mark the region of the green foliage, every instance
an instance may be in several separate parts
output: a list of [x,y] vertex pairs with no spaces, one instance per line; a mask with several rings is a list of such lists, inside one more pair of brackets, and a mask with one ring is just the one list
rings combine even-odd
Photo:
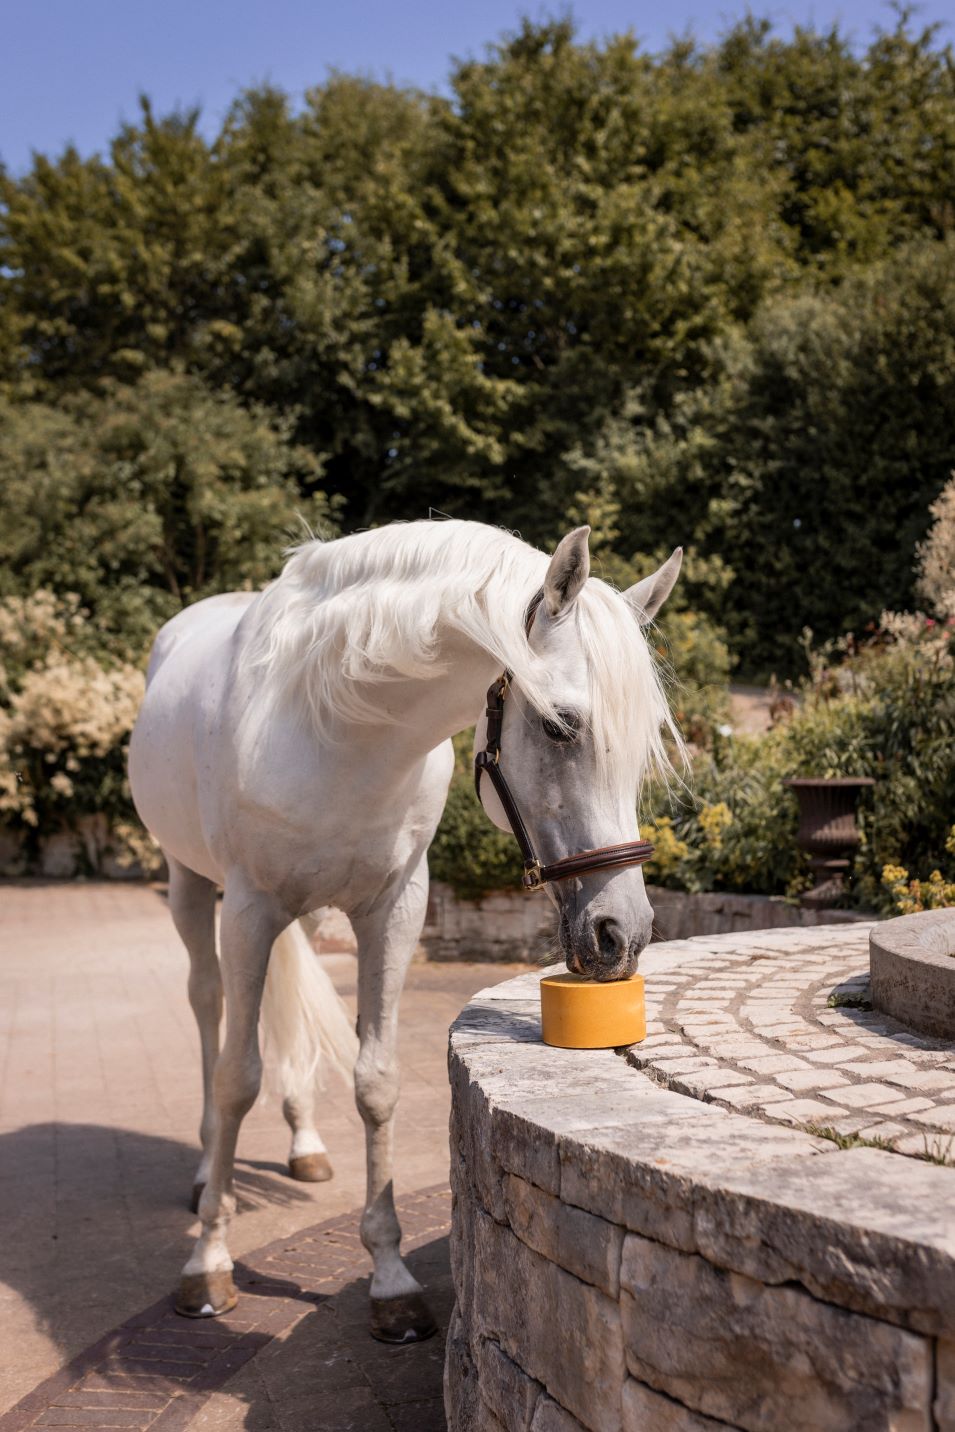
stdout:
[[519,849],[513,837],[497,830],[490,822],[482,809],[475,793],[471,757],[474,731],[467,731],[455,738],[455,770],[442,820],[429,851],[428,861],[431,878],[448,883],[462,899],[479,899],[492,890],[519,888],[523,870]]
[[689,582],[690,598],[722,624],[743,671],[764,676],[800,670],[800,629],[808,624],[822,640],[876,623],[883,608],[912,605],[915,546],[930,525],[929,506],[944,487],[955,453],[955,240],[917,248],[844,282],[840,289],[774,298],[756,312],[746,337],[729,337],[713,349],[716,377],[648,425],[646,405],[633,396],[626,414],[611,421],[591,456],[620,512],[618,545],[625,550],[683,539],[709,560],[719,559],[729,580],[724,591]]
[[641,832],[657,846],[654,860],[647,868],[647,878],[652,882],[696,892],[722,889],[786,894],[797,886],[805,866],[795,843],[797,823],[795,801],[782,783],[794,771],[778,733],[759,738],[745,737],[723,739],[695,758],[684,791],[659,792],[646,803],[653,816],[641,822]]
[[[876,619],[882,606],[911,604],[910,550],[927,528],[926,510],[953,466],[953,230],[955,211],[955,69],[949,49],[904,13],[862,53],[835,31],[775,35],[767,23],[747,18],[709,49],[681,40],[660,56],[643,55],[630,36],[579,44],[568,20],[526,21],[484,57],[455,67],[450,100],[337,74],[310,92],[300,112],[269,87],[242,95],[211,143],[191,113],[158,117],[144,99],[139,122],[122,127],[105,158],[39,157],[23,179],[0,175],[0,385],[11,397],[55,406],[80,390],[110,402],[115,388],[172,368],[260,413],[264,404],[323,468],[323,486],[342,500],[345,528],[440,510],[504,523],[545,544],[560,536],[582,491],[617,504],[616,536],[606,555],[624,563],[680,541],[721,564],[722,589],[702,583],[693,600],[726,634],[744,670],[795,670],[803,622],[825,637]],[[316,478],[295,459],[288,476],[308,498]]]
[[[862,52],[837,30],[781,35],[750,17],[709,48],[684,40],[651,57],[626,36],[583,45],[567,20],[525,21],[483,58],[455,66],[449,99],[337,74],[309,92],[299,112],[270,87],[242,94],[210,143],[192,113],[157,117],[146,100],[103,157],[39,157],[21,179],[0,172],[0,600],[72,594],[88,614],[70,657],[112,671],[138,660],[155,627],[186,600],[267,580],[301,522],[351,529],[438,510],[500,523],[549,545],[575,520],[593,524],[595,570],[624,587],[682,543],[687,569],[654,639],[675,670],[674,703],[696,746],[698,803],[657,817],[665,877],[695,888],[796,889],[805,874],[792,845],[795,805],[781,783],[787,773],[869,769],[880,778],[865,824],[858,889],[877,899],[880,860],[927,880],[938,861],[951,785],[951,677],[903,641],[847,663],[848,690],[813,690],[792,722],[760,743],[721,737],[727,672],[793,675],[804,668],[799,634],[808,623],[822,642],[877,625],[883,609],[914,607],[913,553],[935,514],[938,526],[921,578],[939,616],[947,613],[948,507],[938,499],[955,460],[955,70],[953,52],[905,11]],[[438,870],[479,846],[477,884],[511,883],[513,848],[488,830],[459,775],[435,854]]]
[[930,884],[933,871],[946,867],[955,801],[955,624],[941,628],[919,619],[893,622],[894,630],[859,650],[849,650],[837,666],[815,659],[813,674],[794,713],[763,737],[722,739],[695,759],[685,798],[669,807],[660,793],[650,806],[656,815],[643,829],[658,844],[657,859],[647,870],[652,880],[690,890],[722,889],[795,895],[807,882],[806,862],[796,848],[797,803],[783,783],[788,777],[872,775],[877,783],[860,804],[861,847],[853,874],[853,899],[874,908],[893,908],[899,881],[882,884],[886,867]]
[[720,493],[706,550],[723,551],[733,533],[733,614],[726,619],[744,661],[758,668],[778,664],[791,669],[799,620],[823,638],[865,628],[886,607],[900,609],[911,603],[914,547],[927,528],[929,505],[944,485],[952,463],[952,433],[955,429],[955,241],[907,253],[843,287],[837,301],[809,296],[773,306],[754,325],[751,351],[722,443]]
[[713,740],[715,729],[727,722],[729,714],[728,685],[731,662],[723,631],[704,615],[686,610],[667,611],[665,607],[658,623],[658,652],[667,662],[673,674],[669,694],[672,708],[685,738],[696,745],[705,746]]
[[0,485],[3,519],[0,525],[0,595],[26,594],[42,587],[77,594],[104,646],[138,659],[159,624],[186,603],[212,592],[259,585],[275,574],[284,543],[305,533],[300,517],[321,527],[329,521],[329,506],[315,486],[321,466],[310,452],[289,442],[288,425],[261,407],[244,408],[228,395],[211,394],[194,378],[155,370],[134,385],[108,386],[100,397],[78,391],[57,404],[26,402],[0,404]]

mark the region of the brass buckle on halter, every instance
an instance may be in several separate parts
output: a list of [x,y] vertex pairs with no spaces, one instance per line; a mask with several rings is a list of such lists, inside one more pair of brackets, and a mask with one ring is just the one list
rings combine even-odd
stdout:
[[544,882],[541,877],[541,866],[540,861],[535,859],[532,863],[525,864],[522,880],[522,888],[524,893],[532,893],[544,887]]

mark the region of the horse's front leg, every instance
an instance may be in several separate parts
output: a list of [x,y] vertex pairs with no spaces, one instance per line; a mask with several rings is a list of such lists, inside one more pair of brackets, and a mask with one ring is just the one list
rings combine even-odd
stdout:
[[390,907],[352,920],[358,944],[359,1036],[360,1050],[355,1069],[356,1102],[366,1129],[367,1192],[360,1237],[374,1260],[371,1287],[371,1332],[379,1341],[407,1343],[430,1337],[437,1329],[420,1287],[399,1255],[401,1232],[394,1205],[393,1180],[394,1111],[398,1095],[397,1023],[399,1001],[407,968],[420,935],[426,909],[428,878],[425,858]]
[[207,1179],[213,1144],[216,1120],[213,1089],[214,1071],[219,1052],[219,1041],[223,996],[215,939],[216,886],[167,855],[169,870],[169,905],[176,928],[187,949],[190,961],[188,992],[200,1037],[203,1083],[203,1108],[200,1129],[202,1156],[193,1184],[191,1207],[195,1214]]
[[198,1205],[203,1229],[183,1270],[175,1311],[194,1317],[216,1316],[234,1307],[237,1300],[227,1242],[228,1225],[235,1208],[233,1172],[236,1143],[241,1122],[259,1094],[262,1069],[258,1037],[259,1012],[271,947],[290,919],[271,896],[251,889],[241,877],[230,875],[225,884],[220,931],[221,965],[226,1004],[226,1038],[214,1072],[213,1085],[216,1119],[208,1179]]

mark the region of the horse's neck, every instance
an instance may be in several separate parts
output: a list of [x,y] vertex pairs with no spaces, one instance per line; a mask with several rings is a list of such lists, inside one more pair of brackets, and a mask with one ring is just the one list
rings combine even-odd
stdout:
[[500,661],[456,633],[440,641],[439,672],[429,678],[383,683],[379,690],[380,704],[398,744],[412,752],[425,753],[450,737],[475,724],[484,711],[487,689],[500,671]]

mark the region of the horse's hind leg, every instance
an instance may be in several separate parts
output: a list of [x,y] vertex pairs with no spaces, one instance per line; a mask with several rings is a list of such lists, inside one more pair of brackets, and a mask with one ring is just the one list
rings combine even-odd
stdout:
[[197,1213],[199,1198],[208,1176],[215,1122],[215,1112],[212,1089],[214,1070],[219,1051],[219,1038],[222,1010],[222,983],[216,954],[214,925],[216,888],[213,883],[184,866],[171,857],[167,857],[169,868],[169,903],[174,924],[188,952],[190,963],[188,990],[190,1003],[199,1029],[203,1083],[203,1107],[200,1128],[202,1155],[193,1186],[192,1210]]
[[292,1132],[292,1138],[289,1159],[289,1173],[293,1179],[308,1182],[323,1182],[333,1178],[333,1169],[324,1144],[315,1125],[314,1116],[314,1079],[310,1078],[303,1087],[286,1092],[282,1106],[283,1115]]
[[322,1182],[332,1178],[332,1167],[314,1120],[316,1074],[324,1044],[322,1023],[328,998],[338,1003],[333,987],[320,969],[301,922],[296,922],[280,938],[272,952],[262,1008],[262,1027],[266,1040],[266,1048],[281,1090],[283,1115],[292,1132],[288,1171],[293,1178],[308,1182]]
[[291,919],[274,898],[249,886],[242,877],[230,875],[225,884],[220,933],[222,974],[227,1013],[225,1041],[214,1071],[213,1086],[216,1117],[208,1179],[198,1207],[203,1229],[185,1266],[176,1303],[176,1311],[192,1317],[212,1316],[228,1311],[237,1301],[226,1238],[230,1219],[234,1212],[233,1171],[236,1143],[241,1122],[259,1094],[262,1069],[258,1033],[261,1000],[272,944]]
[[426,907],[428,877],[425,859],[392,906],[363,918],[352,918],[358,943],[360,1053],[355,1068],[356,1101],[366,1127],[367,1191],[360,1235],[374,1262],[371,1286],[371,1332],[378,1340],[395,1343],[411,1343],[428,1337],[437,1330],[421,1288],[400,1257],[401,1231],[394,1205],[393,1166],[394,1111],[398,1095],[397,1025],[399,1000],[407,968],[421,932]]

